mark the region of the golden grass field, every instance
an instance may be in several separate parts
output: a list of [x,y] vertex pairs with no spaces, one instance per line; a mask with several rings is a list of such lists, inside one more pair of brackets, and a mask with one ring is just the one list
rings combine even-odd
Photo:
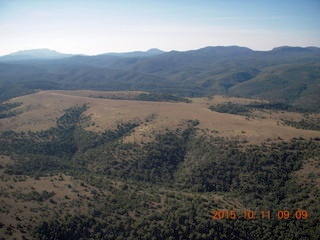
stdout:
[[129,122],[129,121],[141,124],[135,128],[132,134],[126,137],[125,141],[147,141],[154,136],[154,133],[162,132],[166,129],[172,129],[183,128],[186,124],[186,120],[199,120],[198,130],[198,134],[204,133],[222,137],[237,138],[248,141],[249,143],[258,144],[269,139],[274,140],[279,139],[288,140],[295,137],[302,137],[306,139],[317,137],[320,135],[318,131],[303,130],[288,126],[283,126],[283,120],[293,120],[298,121],[304,117],[299,113],[267,111],[257,111],[253,113],[253,117],[249,117],[215,112],[210,110],[209,106],[225,102],[246,103],[261,101],[263,100],[231,98],[223,96],[215,96],[212,98],[196,98],[192,99],[192,103],[172,102],[154,102],[130,100],[118,100],[99,98],[95,97],[113,97],[118,96],[130,98],[142,92],[101,92],[81,90],[83,91],[44,91],[33,94],[12,99],[11,102],[21,102],[24,104],[16,109],[23,112],[16,116],[0,120],[0,130],[29,131],[40,131],[55,126],[56,119],[63,114],[64,110],[72,106],[86,104],[90,107],[84,114],[91,117],[90,124],[87,125],[86,129],[92,131],[101,132],[107,129],[115,129],[118,123]]

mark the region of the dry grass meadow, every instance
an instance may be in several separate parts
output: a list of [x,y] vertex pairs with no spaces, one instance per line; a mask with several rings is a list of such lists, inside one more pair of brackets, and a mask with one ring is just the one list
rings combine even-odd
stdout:
[[100,92],[83,90],[81,91],[44,91],[33,94],[12,99],[11,101],[24,103],[16,109],[22,113],[13,117],[0,120],[0,130],[27,131],[40,131],[55,126],[56,119],[62,115],[65,109],[75,105],[88,104],[89,108],[84,114],[91,117],[90,123],[86,125],[86,129],[92,131],[101,132],[107,129],[115,129],[118,123],[129,122],[129,121],[139,123],[139,126],[135,128],[132,134],[126,137],[125,141],[147,141],[156,133],[162,132],[166,129],[172,129],[183,128],[188,120],[199,120],[198,130],[198,134],[206,133],[224,137],[235,138],[248,141],[249,143],[258,144],[267,140],[274,140],[278,139],[287,140],[301,137],[307,139],[320,136],[318,131],[303,130],[284,125],[282,120],[291,120],[300,121],[303,117],[301,114],[281,111],[257,111],[253,113],[251,117],[229,114],[215,112],[210,110],[209,106],[225,102],[242,103],[244,104],[263,100],[231,98],[223,96],[216,96],[212,98],[198,98],[192,99],[192,103],[172,102],[156,102],[129,100],[123,100],[105,99],[105,97],[114,97],[119,96],[123,98],[130,98],[142,92]]

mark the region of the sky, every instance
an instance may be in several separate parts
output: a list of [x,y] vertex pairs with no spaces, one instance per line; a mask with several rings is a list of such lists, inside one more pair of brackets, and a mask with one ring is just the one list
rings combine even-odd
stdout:
[[226,46],[235,45],[248,47],[254,50],[269,50],[275,47],[284,46],[315,46],[320,47],[320,0],[186,0],[45,0],[0,0],[0,56],[21,50],[47,48],[64,53],[82,54],[93,55],[110,52],[146,51],[151,48],[158,48],[165,51],[177,50],[182,51],[197,49],[208,46]]

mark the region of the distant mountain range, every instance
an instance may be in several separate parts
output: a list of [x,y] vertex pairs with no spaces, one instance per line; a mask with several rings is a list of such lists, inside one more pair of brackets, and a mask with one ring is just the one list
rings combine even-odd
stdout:
[[93,56],[63,54],[46,49],[21,51],[16,53],[0,57],[0,99],[4,100],[11,97],[29,93],[39,89],[83,89],[116,90],[138,90],[176,94],[184,96],[207,96],[217,94],[221,94],[244,97],[255,97],[320,110],[320,49],[315,47],[281,47],[268,51],[254,51],[248,48],[235,46],[227,47],[206,47],[201,49],[182,52],[174,51],[166,52],[156,49],[151,49],[145,52],[109,53]]
[[107,53],[102,55],[105,55],[115,56],[124,57],[138,57],[153,56],[161,54],[165,52],[156,48],[152,48],[147,51],[143,52],[144,51],[138,51],[122,53]]
[[40,59],[59,59],[69,57],[73,55],[71,54],[66,54],[60,53],[56,51],[48,49],[35,49],[31,50],[24,50],[13,53],[0,57],[0,61],[14,61],[21,60]]
[[[4,62],[11,61],[29,60],[42,59],[61,59],[77,55],[75,54],[70,54],[60,53],[56,51],[48,49],[34,49],[30,50],[24,50],[16,52],[0,57],[0,61]],[[154,48],[145,52],[141,51],[128,52],[124,53],[110,53],[100,54],[103,55],[115,56],[124,57],[133,57],[154,56],[165,52],[158,49]]]

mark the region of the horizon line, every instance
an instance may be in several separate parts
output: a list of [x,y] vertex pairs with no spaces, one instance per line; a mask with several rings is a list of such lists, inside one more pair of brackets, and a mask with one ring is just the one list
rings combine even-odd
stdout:
[[195,49],[181,50],[177,50],[173,49],[168,51],[163,50],[159,48],[155,47],[150,48],[146,50],[136,50],[121,52],[114,52],[116,51],[110,52],[103,52],[96,54],[75,53],[70,53],[57,50],[48,47],[48,48],[44,47],[38,48],[25,49],[21,50],[17,50],[17,51],[2,55],[0,55],[0,58],[5,56],[9,56],[20,52],[28,51],[47,50],[58,53],[59,54],[63,54],[77,56],[79,55],[84,56],[94,56],[112,54],[124,54],[138,52],[147,52],[151,50],[158,50],[164,52],[162,53],[177,52],[182,52],[195,51],[206,48],[213,47],[234,47],[245,48],[258,52],[266,52],[274,50],[279,48],[283,48],[287,47],[292,48],[320,48],[320,47],[316,46],[298,46],[284,45],[278,46],[268,50],[263,50],[253,49],[249,47],[236,45],[218,45],[212,46],[214,45],[209,45],[207,46],[202,47]]

